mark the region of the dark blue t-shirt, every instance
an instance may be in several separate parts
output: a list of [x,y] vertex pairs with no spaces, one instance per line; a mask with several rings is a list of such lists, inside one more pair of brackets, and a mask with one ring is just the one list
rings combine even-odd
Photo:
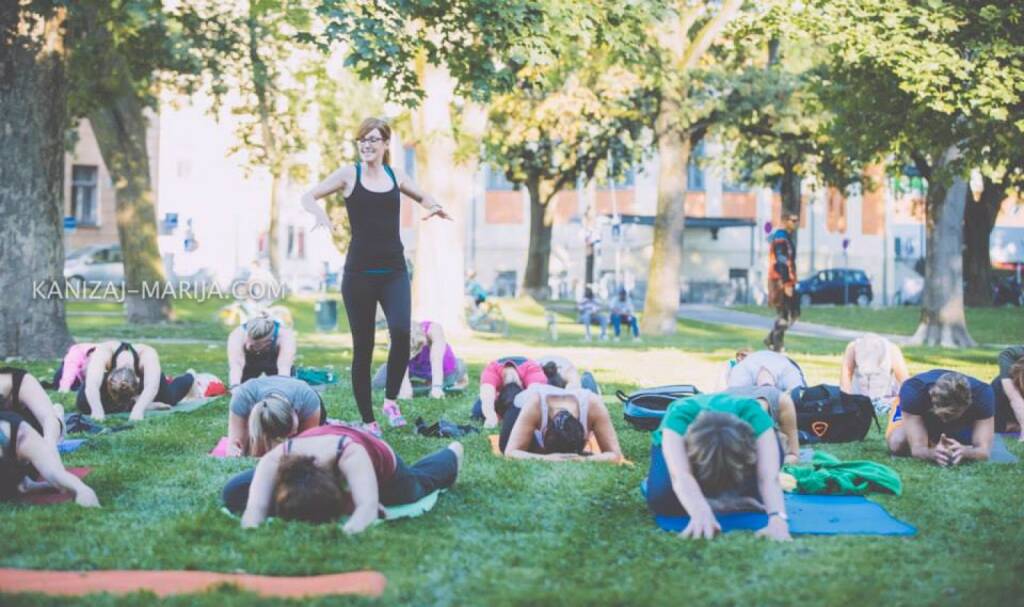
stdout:
[[935,441],[944,433],[949,437],[970,436],[973,425],[976,421],[993,417],[995,408],[993,391],[989,385],[967,375],[972,395],[971,404],[967,411],[959,418],[948,422],[943,422],[932,413],[932,403],[929,391],[939,378],[950,370],[937,369],[913,376],[902,384],[899,394],[900,408],[905,412],[921,416],[924,420],[930,440]]

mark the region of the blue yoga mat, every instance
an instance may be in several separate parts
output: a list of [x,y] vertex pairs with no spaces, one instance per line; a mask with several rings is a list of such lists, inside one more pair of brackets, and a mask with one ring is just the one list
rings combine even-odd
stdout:
[[[993,442],[989,462],[993,463],[1014,464],[1018,462],[1019,458],[1009,451],[1005,442],[1004,436],[1000,434],[995,434]],[[1019,436],[1015,434],[1007,436]]]
[[87,441],[87,439],[65,439],[57,444],[59,453],[64,454],[75,451],[84,445]]
[[[791,535],[864,535],[907,536],[916,534],[916,528],[892,516],[881,506],[861,496],[840,496],[785,494],[785,501]],[[738,530],[757,530],[768,524],[767,514],[750,512],[717,515],[723,533]],[[656,515],[655,522],[663,530],[679,533],[689,524],[689,517],[683,516],[675,517]]]

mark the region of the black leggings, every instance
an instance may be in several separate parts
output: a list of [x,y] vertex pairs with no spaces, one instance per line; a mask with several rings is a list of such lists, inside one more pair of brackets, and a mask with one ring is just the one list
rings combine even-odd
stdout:
[[[423,458],[409,467],[396,453],[396,469],[394,474],[378,487],[380,503],[385,506],[393,506],[414,503],[436,490],[451,487],[455,482],[458,472],[458,461],[454,452],[446,447]],[[222,491],[222,499],[225,506],[232,513],[241,514],[246,508],[250,486],[254,476],[255,468],[238,474],[230,479]]]
[[368,274],[361,272],[344,272],[341,290],[353,340],[353,356],[351,376],[354,396],[364,424],[375,421],[371,398],[371,367],[375,336],[376,305],[380,303],[387,321],[390,339],[390,346],[387,364],[386,398],[394,400],[397,396],[408,364],[410,351],[411,297],[409,277],[405,270],[396,270],[383,274]]

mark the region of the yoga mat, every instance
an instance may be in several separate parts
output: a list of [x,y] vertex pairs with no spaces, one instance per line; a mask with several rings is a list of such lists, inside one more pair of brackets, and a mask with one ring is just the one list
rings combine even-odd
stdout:
[[[382,522],[406,518],[416,518],[428,512],[436,505],[439,495],[446,489],[439,489],[425,496],[416,502],[394,506],[383,506],[383,516],[373,523],[375,524]],[[234,519],[238,520],[241,518],[225,508],[222,508],[221,511]],[[276,520],[272,517],[267,519],[267,523]],[[347,519],[343,518],[342,522]]]
[[227,449],[229,442],[228,437],[224,436],[218,442],[214,448],[209,453],[210,456],[218,458],[227,458]]
[[[500,435],[489,435],[488,438],[490,442],[492,453],[498,456],[503,456],[499,446],[500,440]],[[602,451],[596,438],[592,434],[586,445],[586,450],[592,453],[601,453]],[[620,465],[634,465],[633,462],[624,457],[617,463]]]
[[0,593],[38,593],[63,596],[79,596],[95,593],[125,594],[146,590],[162,597],[178,594],[200,593],[221,585],[232,585],[265,597],[294,598],[342,594],[378,597],[383,594],[387,581],[382,573],[375,571],[361,571],[337,574],[299,577],[266,576],[195,571],[158,571],[118,570],[82,572],[10,569],[0,569]]
[[[144,414],[146,418],[166,416],[170,414],[194,412],[220,397],[204,397],[195,399],[184,400],[166,410],[147,410]],[[120,412],[118,413],[112,413],[105,416],[109,419],[129,419],[130,412]]]
[[[861,496],[837,496],[785,494],[785,501],[790,533],[794,535],[860,535],[907,536],[916,534],[916,528],[892,516],[881,506]],[[723,532],[742,530],[757,530],[768,524],[767,514],[750,512],[716,515]],[[674,517],[655,515],[655,522],[662,530],[680,533],[689,522],[689,517],[684,516]]]
[[[47,489],[49,490],[35,492],[19,496],[14,502],[21,505],[45,505],[56,504],[74,500],[74,494],[70,492],[64,492],[54,489]],[[84,479],[93,469],[86,467],[79,467],[77,468],[67,468],[67,471],[76,476],[80,479]]]
[[[1005,464],[1014,464],[1020,461],[1018,457],[1009,451],[1003,436],[997,433],[994,437],[989,461],[990,463]],[[1019,436],[1017,433],[1011,436]]]
[[87,439],[66,439],[59,442],[57,446],[58,448],[58,452],[62,454],[70,453],[75,451],[82,447],[87,441]]

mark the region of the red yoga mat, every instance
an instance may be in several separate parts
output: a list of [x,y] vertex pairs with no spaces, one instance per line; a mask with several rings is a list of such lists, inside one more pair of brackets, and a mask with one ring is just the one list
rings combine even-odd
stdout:
[[[50,489],[45,491],[35,492],[20,496],[14,501],[19,504],[26,505],[46,505],[62,503],[74,499],[74,494],[70,492],[64,492],[54,489]],[[67,468],[67,471],[83,480],[93,469],[86,467]]]
[[9,569],[0,569],[0,593],[41,593],[49,595],[78,596],[94,593],[124,594],[142,591],[148,591],[162,597],[178,594],[200,593],[226,583],[265,597],[294,598],[329,595],[360,595],[379,598],[386,586],[386,577],[376,570],[303,577],[284,577],[193,571],[166,571],[116,570],[83,572]]

